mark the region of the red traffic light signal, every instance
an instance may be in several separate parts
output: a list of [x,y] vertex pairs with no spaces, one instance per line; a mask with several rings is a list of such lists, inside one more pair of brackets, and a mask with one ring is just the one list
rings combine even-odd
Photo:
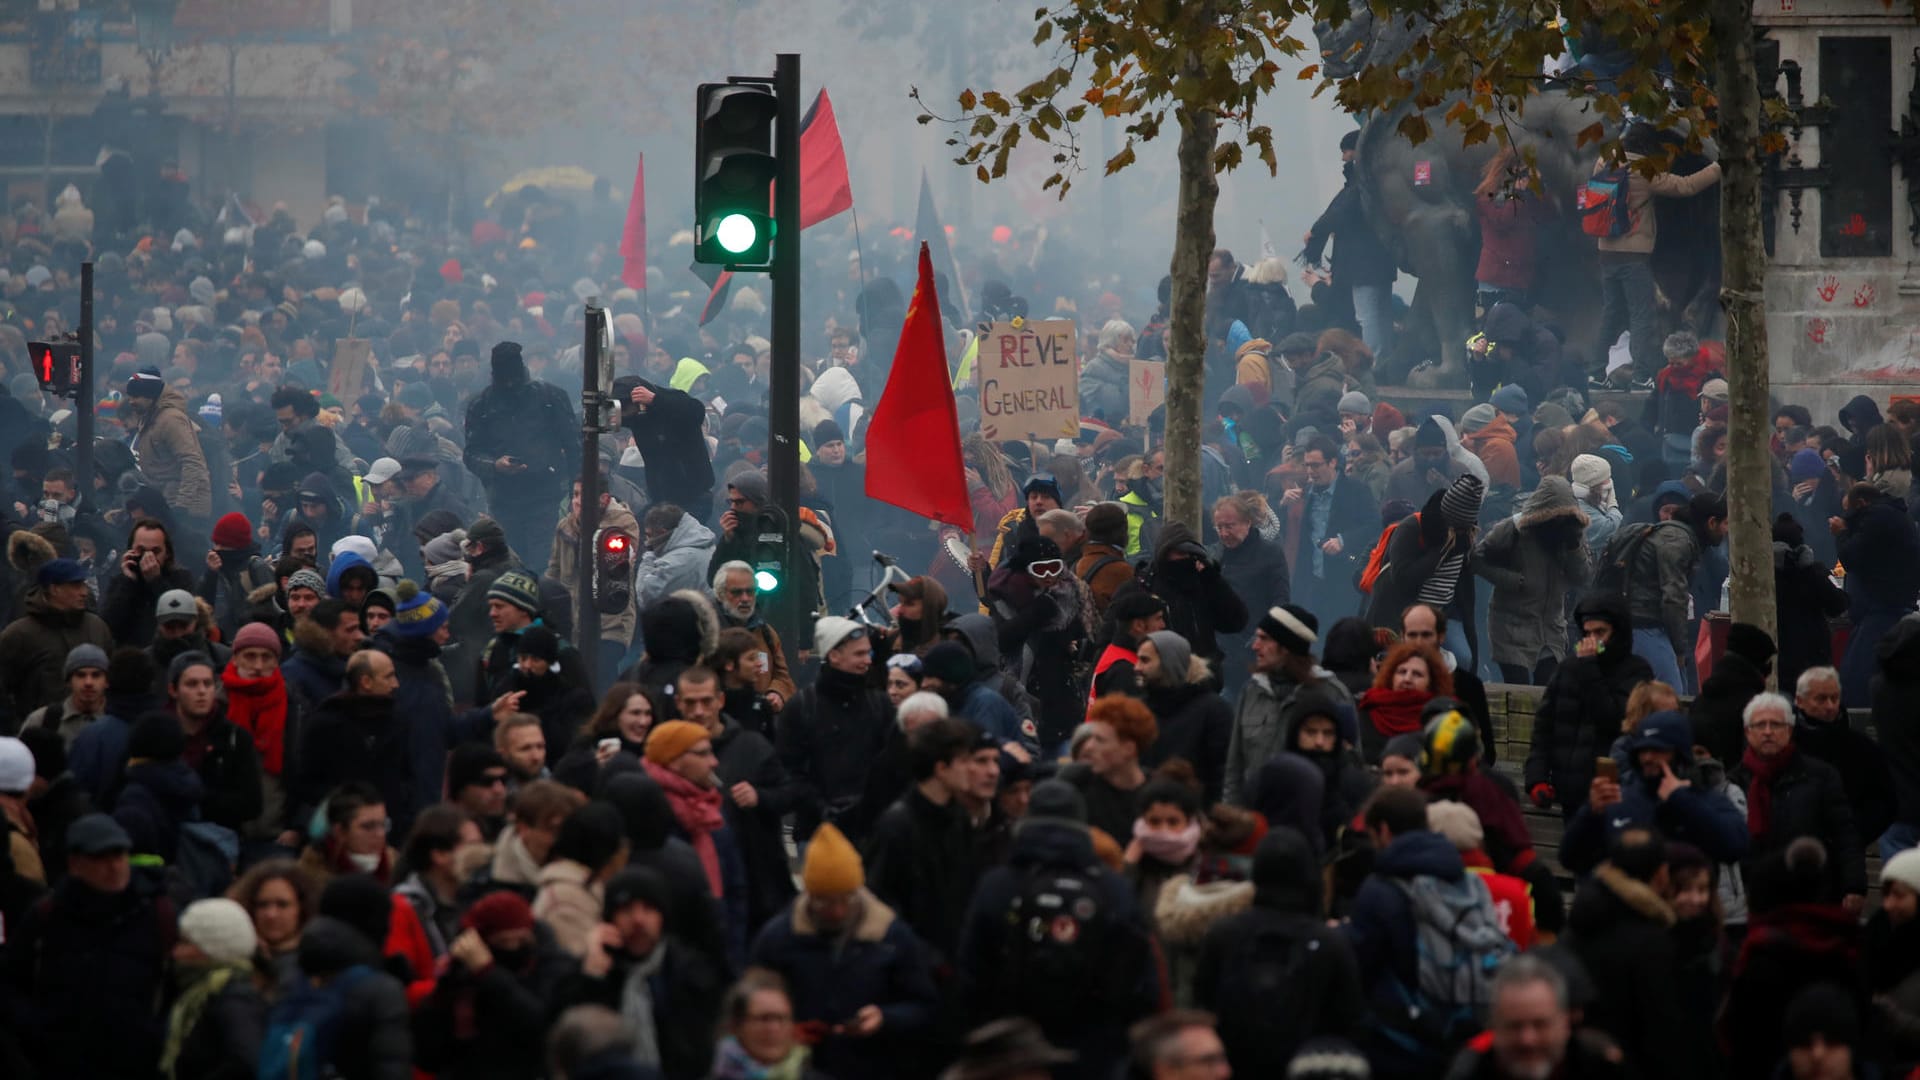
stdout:
[[29,352],[35,375],[44,392],[58,396],[74,396],[78,386],[77,368],[80,355],[80,345],[73,342],[29,342]]
[[621,530],[611,527],[604,527],[596,534],[595,553],[591,584],[595,608],[603,614],[620,614],[631,605],[634,575],[633,554],[635,538]]
[[612,532],[604,536],[602,541],[604,550],[611,554],[624,554],[628,549],[628,539],[624,533]]

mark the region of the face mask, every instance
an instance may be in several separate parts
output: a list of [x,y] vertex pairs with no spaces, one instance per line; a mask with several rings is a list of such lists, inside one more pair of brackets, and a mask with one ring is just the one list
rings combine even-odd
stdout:
[[509,950],[495,948],[490,950],[496,963],[511,971],[524,971],[530,964],[535,950],[530,946]]
[[1176,865],[1186,863],[1195,854],[1201,833],[1200,822],[1190,821],[1187,827],[1177,832],[1168,832],[1150,829],[1143,820],[1136,820],[1134,827],[1134,838],[1140,843],[1143,853],[1161,862]]
[[380,864],[381,856],[377,854],[364,855],[350,852],[347,857],[349,861],[358,872],[370,874],[376,872]]

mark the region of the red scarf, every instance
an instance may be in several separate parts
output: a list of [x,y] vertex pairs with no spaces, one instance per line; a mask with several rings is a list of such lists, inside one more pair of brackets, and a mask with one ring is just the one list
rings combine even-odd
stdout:
[[1752,775],[1753,779],[1747,790],[1750,836],[1758,838],[1770,830],[1774,780],[1795,759],[1796,751],[1790,742],[1785,750],[1771,758],[1759,756],[1750,746],[1742,755],[1742,763]]
[[1368,690],[1359,698],[1358,706],[1369,718],[1376,732],[1387,737],[1422,731],[1421,713],[1424,707],[1433,700],[1433,693],[1423,690],[1405,690],[1373,688]]
[[717,789],[696,787],[692,782],[667,768],[647,759],[643,764],[648,774],[663,788],[675,816],[698,855],[715,898],[724,898],[723,883],[713,833],[723,827],[722,796]]
[[1684,365],[1670,365],[1659,370],[1656,375],[1656,384],[1661,391],[1679,391],[1695,402],[1699,399],[1701,390],[1705,383],[1718,375],[1711,364],[1696,356]]
[[265,772],[276,777],[282,775],[285,749],[284,743],[288,703],[285,684],[280,671],[276,668],[269,677],[254,679],[242,678],[232,664],[222,671],[222,681],[227,691],[229,720],[250,733],[255,741]]

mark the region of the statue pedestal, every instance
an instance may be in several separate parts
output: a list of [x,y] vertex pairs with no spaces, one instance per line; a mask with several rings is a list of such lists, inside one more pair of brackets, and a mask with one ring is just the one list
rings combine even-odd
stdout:
[[1903,5],[1888,6],[1877,0],[1758,0],[1754,19],[1778,50],[1780,73],[1773,89],[1799,110],[1804,127],[1786,132],[1790,149],[1771,175],[1772,248],[1765,294],[1772,385],[1777,400],[1808,405],[1818,423],[1833,423],[1840,405],[1861,392],[1883,402],[1890,394],[1920,390],[1920,91],[1920,24]]

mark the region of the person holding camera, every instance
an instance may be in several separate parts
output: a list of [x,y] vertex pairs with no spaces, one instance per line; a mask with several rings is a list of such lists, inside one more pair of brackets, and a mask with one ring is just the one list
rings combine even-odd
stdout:
[[1601,863],[1624,831],[1651,828],[1668,840],[1692,844],[1716,863],[1738,862],[1746,855],[1750,843],[1748,823],[1728,798],[1696,780],[1693,762],[1693,732],[1689,719],[1676,709],[1648,715],[1626,742],[1633,769],[1623,774],[1611,758],[1599,758],[1587,791],[1587,802],[1575,812],[1565,831],[1559,853],[1561,864],[1575,874],[1585,874]]

